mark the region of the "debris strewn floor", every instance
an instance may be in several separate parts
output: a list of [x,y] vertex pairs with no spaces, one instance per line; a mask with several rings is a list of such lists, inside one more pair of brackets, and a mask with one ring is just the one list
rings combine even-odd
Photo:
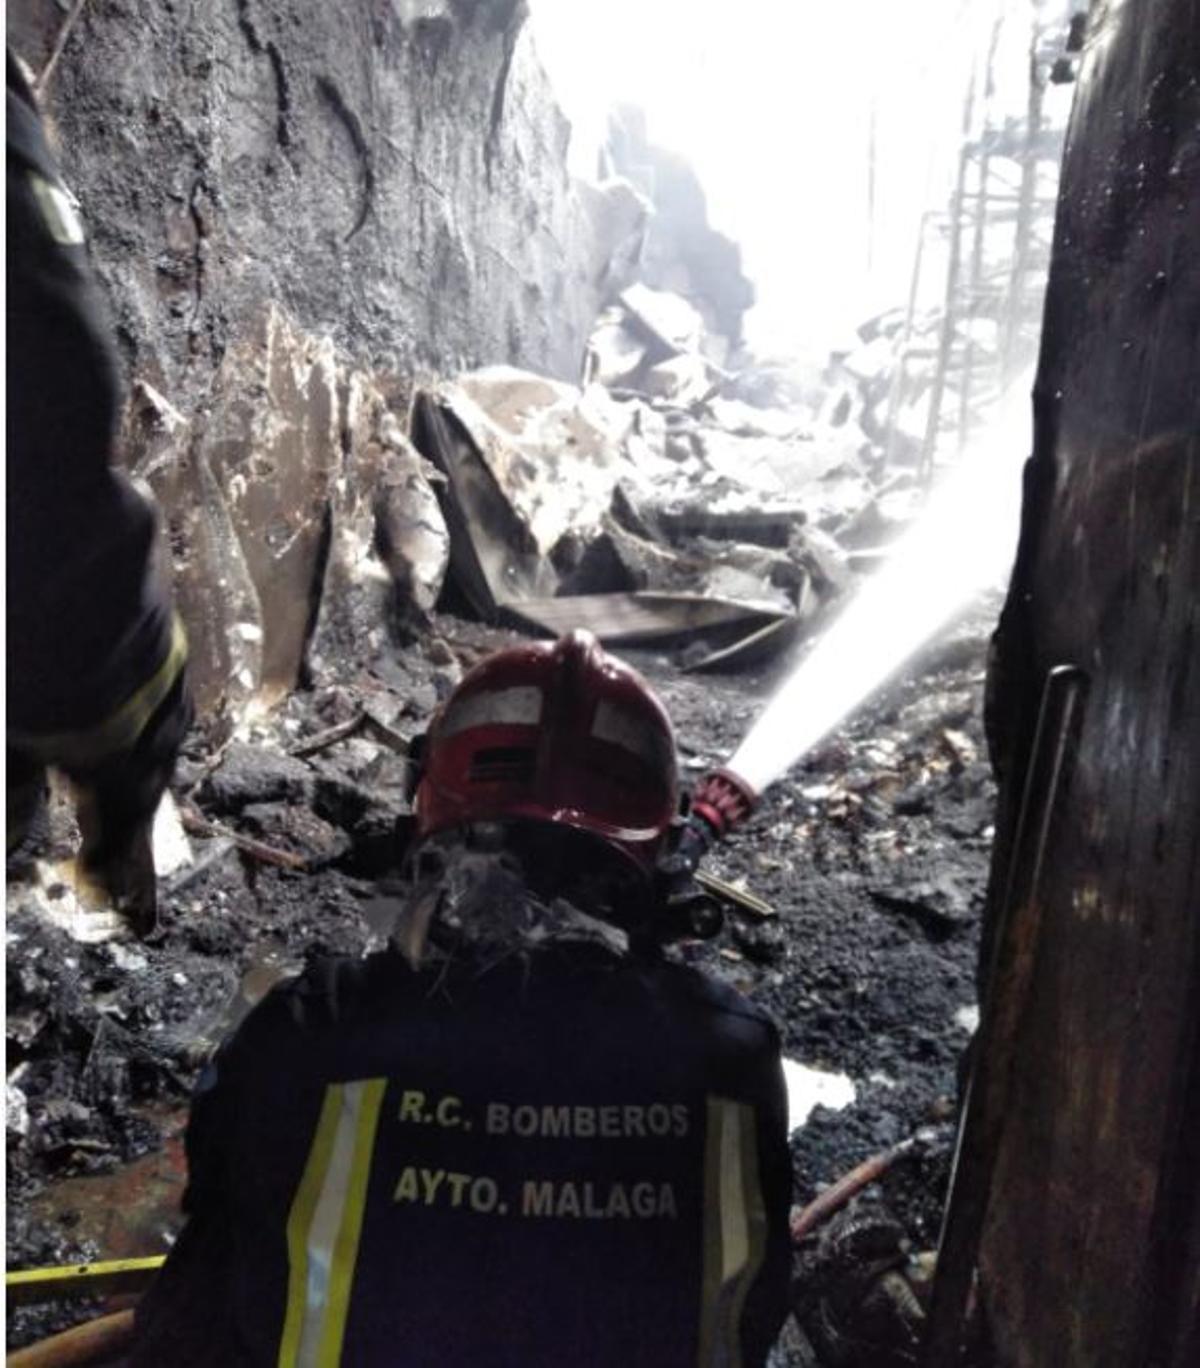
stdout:
[[[154,943],[79,943],[46,909],[55,891],[11,879],[8,902],[8,1262],[25,1266],[114,1253],[113,1209],[130,1208],[122,1254],[164,1249],[173,1225],[171,1165],[187,1094],[206,1055],[254,995],[316,951],[362,952],[386,921],[391,824],[404,807],[402,747],[469,665],[512,635],[443,616],[422,644],[342,668],[338,682],[296,693],[274,715],[218,747],[198,749],[181,764],[176,796],[191,833],[192,861],[163,878],[162,930]],[[936,1140],[884,1180],[889,1200],[918,1247],[934,1241],[948,1155],[956,1060],[969,1037],[977,922],[986,870],[992,795],[979,719],[985,644],[996,606],[980,604],[896,684],[773,790],[749,825],[715,855],[712,872],[758,896],[774,914],[733,908],[717,940],[685,944],[679,952],[757,998],[780,1017],[787,1057],[808,1068],[847,1076],[855,1092],[849,1106],[815,1108],[792,1138],[799,1204],[858,1162],[927,1125]],[[687,676],[674,658],[642,652],[631,657],[660,690],[676,722],[686,779],[725,759],[772,688],[773,676]],[[32,1308],[10,1318],[10,1344],[23,1343],[55,1322]],[[128,1202],[130,1164],[155,1170],[137,1203]],[[85,1200],[87,1175],[111,1199],[123,1183],[123,1202]],[[70,833],[60,824],[46,859],[66,857]],[[299,856],[304,867],[262,857],[262,850]]]

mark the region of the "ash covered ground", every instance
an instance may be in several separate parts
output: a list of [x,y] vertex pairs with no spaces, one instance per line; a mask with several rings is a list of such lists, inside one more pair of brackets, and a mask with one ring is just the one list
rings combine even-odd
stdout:
[[[153,942],[82,943],[52,921],[70,899],[51,862],[70,838],[60,826],[43,857],[39,884],[11,868],[8,895],[8,1261],[10,1268],[161,1251],[175,1226],[182,1171],[179,1140],[190,1087],[205,1059],[249,997],[313,952],[363,953],[390,915],[391,824],[404,809],[404,745],[470,664],[512,636],[443,616],[424,640],[291,696],[271,718],[221,746],[197,737],[181,764],[175,789],[185,815],[215,824],[216,835],[190,838],[194,861],[162,880],[161,929]],[[774,788],[750,823],[714,855],[709,868],[764,898],[777,914],[768,920],[731,910],[719,938],[678,950],[767,1006],[780,1020],[788,1058],[850,1076],[858,1098],[844,1110],[817,1109],[792,1138],[798,1204],[861,1160],[924,1127],[934,1128],[928,1147],[885,1179],[885,1195],[919,1249],[934,1243],[948,1166],[956,1063],[966,1042],[992,818],[992,791],[981,722],[984,656],[999,599],[982,600],[867,707]],[[685,781],[728,758],[787,665],[781,663],[757,677],[685,675],[666,654],[628,653],[663,696],[676,724]],[[80,1304],[11,1314],[8,1343],[16,1345],[92,1312]],[[304,871],[276,867],[237,850],[233,831],[305,858]],[[351,734],[304,758],[289,754],[331,728],[360,720]]]

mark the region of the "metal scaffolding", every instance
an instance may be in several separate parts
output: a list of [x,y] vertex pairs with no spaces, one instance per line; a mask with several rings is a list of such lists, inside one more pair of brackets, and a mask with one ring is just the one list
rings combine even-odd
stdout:
[[[1029,21],[1027,102],[1022,117],[996,115],[994,68],[1004,13],[994,22],[987,49],[971,72],[965,95],[957,173],[948,209],[926,213],[920,227],[907,308],[888,405],[886,453],[890,463],[906,439],[897,425],[901,409],[929,393],[917,466],[921,478],[928,479],[949,438],[961,454],[1008,388],[1033,364],[1040,332],[1042,302],[1053,231],[1058,169],[1066,126],[1047,117],[1044,100],[1049,83],[1071,78],[1063,59],[1070,18],[1055,0],[1034,9]],[[946,266],[940,313],[934,329],[919,326],[918,305],[933,243],[944,246]]]

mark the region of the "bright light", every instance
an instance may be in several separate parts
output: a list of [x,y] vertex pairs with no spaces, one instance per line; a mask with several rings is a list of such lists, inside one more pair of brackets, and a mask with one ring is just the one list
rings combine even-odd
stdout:
[[760,793],[817,744],[983,588],[1002,579],[1012,562],[1019,522],[1022,462],[1029,449],[1027,386],[1020,385],[1002,423],[968,449],[880,569],[854,597],[764,709],[728,765]]
[[[926,0],[907,6],[892,0],[792,0],[610,0],[590,6],[575,0],[532,0],[533,39],[575,130],[576,170],[590,173],[610,105],[627,100],[645,109],[652,140],[689,158],[706,188],[712,223],[742,244],[746,271],[758,285],[759,304],[746,321],[748,337],[759,349],[826,350],[874,312],[904,302],[921,216],[927,208],[946,206],[955,172],[962,106],[973,63],[986,48],[1000,1]],[[996,67],[1003,87],[996,98],[1019,113],[1026,96],[1028,5],[1008,3],[1013,19],[1006,25]]]
[[[595,6],[572,0],[531,0],[534,40],[575,129],[582,170],[590,168],[611,105],[628,100],[645,109],[650,140],[690,159],[707,193],[710,222],[742,244],[745,270],[757,285],[759,305],[747,318],[746,337],[757,351],[818,354],[854,346],[853,329],[877,312],[904,305],[923,213],[947,208],[958,167],[968,86],[975,76],[971,137],[981,130],[986,87],[990,127],[1023,115],[1028,93],[1028,49],[1036,10],[1025,0],[925,0],[913,6],[890,0],[740,0],[610,0]],[[1001,581],[1014,555],[1021,489],[1020,465],[1029,448],[1027,388],[1018,385],[1008,419],[971,445],[902,543],[828,631],[766,710],[730,764],[760,791],[822,739],[987,583]],[[945,288],[945,236],[935,223],[927,235],[919,308],[940,306]],[[984,58],[994,42],[989,83]]]

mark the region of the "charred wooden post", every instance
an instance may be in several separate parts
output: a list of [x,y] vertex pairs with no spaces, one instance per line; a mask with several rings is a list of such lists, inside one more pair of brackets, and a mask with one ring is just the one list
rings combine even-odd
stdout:
[[1078,666],[1057,666],[1048,673],[1025,779],[1024,791],[987,979],[987,992],[964,1104],[951,1183],[954,1198],[947,1211],[939,1246],[940,1271],[934,1288],[924,1368],[951,1368],[958,1363],[981,1231],[987,1211],[997,1156],[1003,1140],[1018,1060],[1021,1025],[1036,972],[1043,911],[1041,888],[1047,851],[1060,804],[1067,794],[1088,679]]
[[[1200,840],[1200,618],[1200,527],[1196,515],[1200,454],[1200,265],[1193,234],[1200,201],[1200,37],[1189,9],[1162,0],[1127,0],[1096,11],[1080,72],[1072,135],[1064,166],[1034,405],[1034,452],[1026,470],[1022,535],[990,680],[990,730],[1002,787],[984,942],[993,943],[1009,886],[1030,887],[1018,817],[1045,673],[1062,659],[1088,662],[1090,684],[1071,787],[1048,834],[1030,904],[1040,915],[1038,951],[1016,1020],[1016,1056],[989,1194],[967,1179],[954,1185],[949,1216],[983,1205],[977,1273],[998,1361],[1007,1368],[1129,1368],[1130,1364],[1177,1368],[1200,1361],[1200,1179],[1196,1120],[1200,1105]],[[1011,984],[984,983],[985,1010],[1012,1014]],[[973,1274],[947,1260],[941,1276],[954,1280]]]

